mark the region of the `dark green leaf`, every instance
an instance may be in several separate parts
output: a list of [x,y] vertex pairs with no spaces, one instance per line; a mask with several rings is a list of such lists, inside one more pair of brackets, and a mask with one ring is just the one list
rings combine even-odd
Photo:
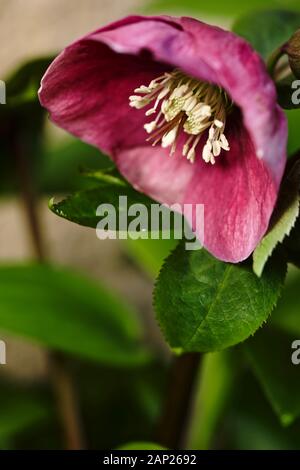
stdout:
[[137,368],[112,368],[101,364],[91,363],[76,360],[72,370],[74,379],[79,387],[77,391],[80,398],[81,410],[88,436],[89,448],[100,449],[109,449],[116,448],[123,444],[139,441],[150,442],[153,438],[153,431],[161,412],[162,400],[164,399],[166,383],[166,366],[163,362],[154,361]]
[[260,11],[252,12],[237,20],[233,27],[233,31],[246,39],[262,56],[265,60],[269,57],[275,49],[284,44],[299,27],[300,25],[300,13],[286,10],[272,10],[268,11]]
[[287,117],[288,121],[288,127],[289,131],[288,140],[288,155],[291,155],[298,151],[300,142],[299,136],[300,120],[300,109],[294,109],[292,110],[285,110],[285,113]]
[[300,378],[299,369],[292,362],[291,357],[293,350],[291,347],[292,343],[295,338],[269,328],[265,328],[245,343],[244,347],[253,370],[274,410],[280,419],[283,425],[290,425],[300,414],[300,403],[299,399],[300,391]]
[[[299,421],[294,423],[288,427],[283,427],[280,421],[274,412],[259,383],[249,368],[245,368],[235,385],[232,394],[231,405],[227,412],[227,422],[223,428],[223,439],[231,435],[231,439],[227,444],[227,448],[245,450],[274,450],[295,449],[299,449],[299,431],[300,433]],[[242,358],[245,355],[239,354]]]
[[28,165],[30,172],[34,172],[33,168],[38,161],[41,151],[41,135],[44,123],[45,111],[39,103],[37,94],[41,79],[43,74],[50,62],[49,58],[44,59],[38,59],[28,63],[21,67],[6,80],[6,104],[0,106],[0,134],[1,142],[0,169],[2,178],[1,187],[2,190],[16,190],[19,186],[19,182],[16,176],[20,169],[16,169],[17,154],[22,153],[23,157],[28,159]]
[[28,265],[24,266],[9,266],[0,268],[0,330],[32,339],[45,346],[85,358],[110,364],[136,365],[149,359],[149,355],[140,347],[140,326],[134,313],[103,288],[84,277],[64,269],[43,265]]
[[[283,240],[283,245],[286,251],[288,261],[300,267],[300,217],[298,217],[289,235]],[[294,185],[292,180],[289,190],[289,195],[290,201],[294,191],[300,193],[300,183],[299,179],[300,167],[300,156],[299,152],[291,158],[288,162],[287,168],[289,169],[290,167],[295,170],[294,173],[296,177],[296,172],[298,172],[298,182],[295,178],[293,182],[299,184]]]
[[49,404],[41,395],[29,390],[18,389],[3,382],[0,383],[0,412],[1,416],[0,425],[0,440],[13,438],[17,434],[26,431],[33,426],[48,418],[51,412],[51,409]]
[[[162,228],[161,222],[162,218],[158,221],[150,214],[154,204],[159,205],[147,196],[137,191],[123,180],[115,176],[109,176],[105,173],[100,177],[101,172],[99,170],[97,177],[97,187],[87,190],[78,192],[57,203],[52,198],[49,203],[49,207],[56,215],[76,223],[93,228],[98,228],[99,221],[103,221],[103,225],[102,229],[116,231],[140,232],[142,238],[148,239],[148,231],[152,231],[159,238],[159,232]],[[163,211],[170,221],[170,228],[174,227],[175,214],[165,207],[163,207]],[[113,227],[107,225],[107,215],[112,216],[112,221]],[[107,206],[102,206],[101,213],[98,212],[98,207],[103,204]],[[134,215],[129,215],[127,211],[131,208]],[[157,227],[152,225],[157,222]],[[133,223],[134,227],[129,225]]]
[[286,265],[274,256],[267,265],[262,277],[258,278],[247,263],[233,265],[219,261],[204,250],[192,251],[187,251],[182,242],[166,261],[161,271],[157,281],[154,298],[158,321],[167,340],[172,348],[182,351],[210,351],[219,350],[236,344],[244,340],[256,331],[268,317],[277,301],[285,278]]
[[102,168],[112,164],[110,160],[100,153],[98,149],[83,143],[77,139],[71,138],[63,140],[54,145],[43,136],[46,111],[40,105],[37,94],[42,76],[50,63],[52,58],[44,58],[31,61],[23,65],[6,80],[7,104],[0,106],[0,134],[1,138],[0,161],[0,170],[2,177],[0,184],[0,192],[16,191],[19,187],[16,165],[16,143],[21,147],[31,173],[33,182],[38,190],[48,194],[76,190],[83,188],[91,187],[91,183],[87,179],[81,178],[78,170],[80,165]]
[[81,191],[72,195],[60,202],[56,203],[51,199],[49,206],[52,211],[57,215],[72,222],[92,228],[96,228],[101,218],[97,213],[97,208],[102,204],[111,204],[116,210],[117,215],[116,220],[116,229],[119,230],[119,213],[127,213],[127,209],[126,204],[119,205],[119,196],[127,196],[127,206],[134,204],[142,204],[149,208],[152,202],[149,198],[139,193],[129,186],[116,184],[109,185],[104,183],[96,188],[85,191]]
[[[117,213],[116,222],[117,231],[119,227],[119,213],[127,213],[127,207],[134,204],[142,204],[150,210],[151,205],[153,202],[150,198],[138,192],[128,185],[124,184],[119,180],[120,182],[112,184],[103,183],[92,189],[75,193],[62,201],[57,203],[52,199],[49,204],[50,209],[57,215],[61,217],[85,226],[96,228],[101,216],[97,214],[97,208],[102,204],[110,204],[115,208]],[[119,196],[127,196],[127,204],[120,204]],[[129,216],[128,221],[133,220]]]
[[40,86],[41,79],[54,57],[45,57],[43,58],[38,58],[24,64],[11,74],[5,82],[6,83],[7,101],[7,106],[15,106],[30,101],[38,101],[37,93]]
[[288,261],[292,263],[299,268],[300,268],[300,218],[298,218],[294,227],[291,232],[289,236],[284,242],[284,246],[287,251]]
[[300,279],[299,270],[290,270],[285,287],[284,288],[283,293],[272,315],[272,323],[277,327],[279,327],[288,333],[298,336],[300,335],[300,313],[299,315],[300,307],[299,293]]

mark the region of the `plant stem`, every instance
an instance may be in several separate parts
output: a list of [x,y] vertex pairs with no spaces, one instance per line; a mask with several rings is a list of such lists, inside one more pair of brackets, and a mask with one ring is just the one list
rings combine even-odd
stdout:
[[52,381],[53,390],[56,397],[56,401],[64,434],[65,446],[67,450],[79,450],[85,448],[82,433],[82,428],[79,416],[78,400],[77,399],[73,383],[72,378],[67,369],[64,358],[61,354],[52,352],[49,356],[49,363],[50,377]]
[[276,78],[275,75],[275,70],[278,62],[280,58],[284,55],[284,51],[282,46],[272,52],[267,61],[267,69],[271,77],[274,79]]
[[[50,376],[55,397],[65,444],[66,450],[76,450],[84,448],[84,442],[82,434],[76,395],[72,380],[62,355],[55,352],[48,352],[48,360]],[[28,226],[31,237],[36,259],[41,263],[46,262],[45,250],[37,213],[36,200],[33,187],[33,183],[26,153],[24,148],[22,136],[17,129],[12,134],[12,138],[11,143],[16,166],[16,170],[19,182],[21,194],[27,218]]]
[[188,449],[208,450],[212,448],[218,425],[224,412],[229,400],[230,400],[235,381],[239,371],[239,362],[235,360],[235,356],[231,350],[226,350],[207,354],[203,358],[201,372],[198,376],[196,385],[193,412],[188,434]]
[[196,353],[187,353],[174,358],[170,370],[167,394],[164,406],[158,426],[156,440],[163,446],[173,450],[184,447],[187,436],[187,431],[193,402],[194,388],[200,364],[200,354]]

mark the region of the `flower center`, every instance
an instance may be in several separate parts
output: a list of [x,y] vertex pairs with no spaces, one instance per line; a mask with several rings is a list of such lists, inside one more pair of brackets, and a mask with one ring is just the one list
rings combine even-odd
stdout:
[[175,152],[180,131],[186,133],[187,137],[182,149],[182,153],[191,163],[195,162],[196,148],[204,131],[208,130],[208,137],[202,151],[202,157],[205,162],[215,164],[215,157],[219,156],[222,150],[229,151],[230,147],[224,133],[226,121],[226,116],[230,110],[232,103],[225,91],[214,85],[194,79],[176,69],[169,73],[165,73],[152,81],[148,86],[142,85],[133,91],[138,94],[129,97],[129,103],[132,108],[140,109],[154,102],[153,107],[145,112],[146,116],[156,114],[156,119],[144,125],[146,131],[149,135],[147,141],[151,141],[153,146],[160,143],[163,148],[170,147],[170,156]]

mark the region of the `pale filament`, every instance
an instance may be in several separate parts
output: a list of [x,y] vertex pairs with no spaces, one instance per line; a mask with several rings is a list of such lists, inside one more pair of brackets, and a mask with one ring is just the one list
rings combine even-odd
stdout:
[[149,135],[148,140],[154,145],[160,143],[163,148],[170,147],[170,156],[175,152],[180,132],[188,135],[182,149],[182,154],[193,164],[196,154],[196,149],[204,132],[208,130],[208,136],[202,150],[202,157],[205,162],[214,164],[222,150],[229,151],[230,147],[224,133],[226,122],[226,117],[232,105],[226,93],[217,86],[197,80],[184,74],[177,69],[172,72],[165,73],[154,80],[147,86],[143,85],[133,91],[137,94],[129,97],[129,105],[139,110],[152,103],[152,107],[146,111],[146,117],[156,114],[156,118],[143,126]]

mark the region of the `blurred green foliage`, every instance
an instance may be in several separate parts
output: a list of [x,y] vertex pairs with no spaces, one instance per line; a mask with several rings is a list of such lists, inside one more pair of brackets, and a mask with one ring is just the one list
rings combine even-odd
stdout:
[[197,390],[195,401],[194,414],[188,438],[188,448],[206,450],[211,448],[227,406],[230,403],[232,391],[235,384],[240,367],[240,362],[235,356],[236,349],[229,349],[219,352],[209,353],[204,356],[201,370],[198,377]]
[[108,157],[101,154],[98,150],[87,145],[74,138],[68,137],[64,139],[54,139],[54,143],[47,138],[45,125],[47,120],[47,113],[40,105],[37,94],[40,84],[41,77],[52,60],[52,57],[32,60],[21,66],[6,79],[6,98],[7,104],[0,106],[0,135],[1,139],[0,162],[1,179],[0,184],[0,194],[10,193],[15,191],[19,188],[17,163],[14,154],[17,146],[22,151],[28,163],[36,190],[42,193],[50,194],[78,189],[82,183],[85,188],[87,183],[80,176],[79,170],[80,166],[87,166],[93,168],[104,168],[110,165]]
[[300,403],[299,399],[300,391],[300,375],[296,366],[292,363],[291,358],[292,351],[291,346],[294,339],[293,335],[282,334],[282,331],[274,330],[268,328],[264,328],[251,339],[246,342],[244,346],[249,360],[255,374],[261,384],[264,391],[268,399],[274,410],[278,415],[283,426],[290,425],[300,414]]
[[200,14],[213,16],[218,20],[223,17],[227,17],[234,19],[255,10],[276,8],[293,9],[300,9],[298,0],[251,0],[251,2],[242,2],[239,0],[228,0],[225,2],[221,0],[216,0],[212,2],[197,0],[151,0],[147,8],[148,11],[169,13],[176,12],[180,14],[193,14],[200,18]]
[[93,360],[113,364],[119,364],[128,366],[140,364],[150,359],[149,353],[141,347],[141,327],[136,316],[131,309],[118,300],[98,283],[94,283],[83,276],[62,268],[55,268],[48,265],[24,265],[24,266],[0,266],[0,330],[30,338],[46,346]]
[[50,417],[53,412],[51,403],[48,396],[36,387],[30,387],[8,381],[0,380],[0,401],[1,407],[0,430],[0,448],[13,448],[16,440],[19,436],[44,422],[48,422]]
[[272,450],[299,449],[300,443],[300,423],[298,419],[294,424],[287,428],[282,426],[270,405],[269,402],[259,384],[250,371],[244,368],[239,376],[239,380],[235,384],[229,404],[215,440],[215,446],[218,448],[224,448],[246,450]]
[[267,60],[274,50],[285,43],[300,26],[300,12],[282,10],[267,11],[262,11],[252,12],[239,18],[233,25],[232,30],[237,34],[245,38],[262,57]]

